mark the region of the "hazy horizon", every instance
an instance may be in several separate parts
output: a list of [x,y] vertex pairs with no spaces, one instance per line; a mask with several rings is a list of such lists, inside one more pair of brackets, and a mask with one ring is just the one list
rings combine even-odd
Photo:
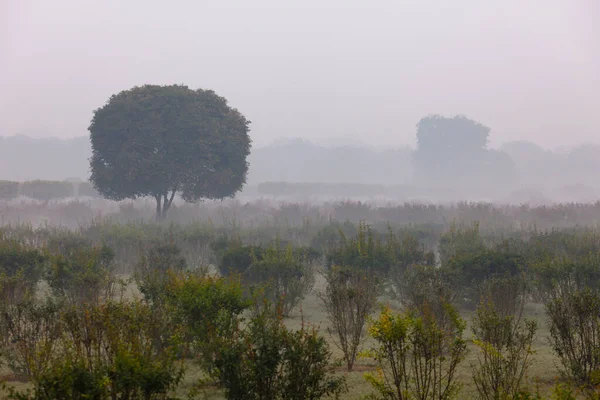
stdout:
[[57,0],[51,3],[40,0],[9,1],[0,4],[0,85],[0,136],[63,137],[85,136],[93,110],[104,104],[111,95],[136,85],[178,83],[215,90],[252,121],[251,138],[260,147],[282,138],[303,138],[319,144],[345,137],[374,147],[415,145],[415,124],[425,115],[437,113],[445,115],[464,114],[491,127],[490,145],[517,140],[531,141],[546,149],[600,142],[600,82],[599,3],[593,0],[572,2],[531,0],[527,2],[462,0],[450,3],[439,1],[368,2],[332,0],[325,3],[312,0],[281,2],[270,0],[216,2],[100,1]]

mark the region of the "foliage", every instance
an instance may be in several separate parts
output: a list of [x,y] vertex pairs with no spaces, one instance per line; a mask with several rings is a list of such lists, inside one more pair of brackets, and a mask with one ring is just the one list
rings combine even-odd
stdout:
[[43,303],[38,304],[30,297],[3,306],[0,315],[0,343],[1,349],[0,354],[7,362],[9,367],[15,374],[35,379],[41,375],[57,356],[57,341],[60,335],[61,327],[59,319],[60,305],[50,299],[46,299]]
[[273,318],[270,313],[263,313],[252,318],[245,329],[239,330],[228,339],[224,340],[215,360],[215,368],[212,375],[225,390],[225,398],[230,399],[268,400],[275,399],[320,399],[329,396],[337,396],[346,389],[344,377],[335,377],[328,369],[331,356],[324,338],[320,337],[315,329],[303,324],[299,330],[293,331],[286,328],[281,319],[281,314]]
[[449,118],[438,115],[430,115],[421,119],[417,125],[417,148],[413,155],[413,159],[416,175],[420,180],[435,185],[442,185],[449,180],[453,181],[455,185],[462,186],[479,182],[483,182],[487,179],[493,178],[496,184],[508,183],[515,173],[513,160],[505,153],[493,150],[487,149],[488,139],[490,128],[478,122],[461,115]]
[[269,302],[281,302],[283,314],[287,316],[305,297],[314,286],[315,278],[314,254],[304,249],[294,249],[290,246],[282,247],[278,242],[261,251],[259,257],[253,252],[253,262],[244,274],[244,279],[253,284],[263,285],[263,292]]
[[335,266],[342,266],[366,271],[381,276],[385,276],[393,263],[393,254],[389,246],[377,237],[369,225],[360,222],[356,235],[348,239],[341,231],[339,243],[327,253],[326,262],[326,267],[329,269]]
[[234,277],[220,278],[191,272],[187,273],[171,273],[169,281],[165,288],[165,294],[166,308],[173,322],[185,328],[184,339],[191,347],[192,355],[196,356],[202,367],[208,371],[212,371],[216,357],[215,353],[219,348],[219,341],[231,335],[236,329],[241,314],[249,306],[248,301],[243,298],[242,286],[240,281]]
[[377,345],[365,354],[374,358],[378,366],[377,373],[366,375],[367,380],[377,393],[369,397],[376,399],[450,399],[456,397],[459,387],[455,379],[456,368],[463,359],[466,351],[466,342],[462,337],[466,325],[452,306],[446,304],[446,319],[451,322],[440,325],[437,317],[424,305],[416,312],[410,310],[394,315],[388,308],[384,308],[377,320],[371,322],[370,333]]
[[414,235],[405,234],[399,239],[392,233],[390,228],[390,232],[387,243],[388,250],[391,254],[390,257],[392,264],[389,270],[386,281],[388,290],[394,298],[407,300],[408,297],[415,294],[421,284],[433,284],[432,280],[419,281],[419,278],[410,275],[422,273],[428,271],[431,278],[439,273],[435,269],[435,256],[433,252],[427,252]]
[[[248,285],[250,290],[264,295],[269,302],[282,302],[284,315],[289,315],[292,309],[298,305],[310,291],[314,285],[315,277],[315,262],[319,256],[318,252],[308,248],[294,248],[290,245],[284,247],[279,241],[267,246],[244,246],[235,241],[214,243],[213,247],[219,254],[219,270],[223,276],[240,275],[244,283]],[[261,299],[257,299],[259,305]]]
[[27,181],[22,183],[20,189],[20,195],[25,196],[42,201],[47,201],[55,199],[63,199],[68,197],[72,197],[74,193],[74,189],[72,184],[66,181],[53,181],[35,180],[33,181]]
[[28,247],[15,239],[0,238],[0,311],[3,305],[17,303],[28,295],[34,293],[37,285],[43,274],[43,269],[46,258],[41,252],[36,249]]
[[171,274],[177,274],[182,272],[187,269],[186,260],[181,254],[180,248],[176,245],[172,243],[167,244],[155,242],[148,246],[144,249],[136,266],[134,274],[134,278],[140,291],[144,296],[145,299],[155,306],[161,306],[165,299],[167,286],[170,282],[171,278]]
[[326,273],[326,287],[325,292],[319,294],[332,326],[328,331],[335,345],[343,352],[344,358],[348,371],[352,370],[355,361],[361,344],[365,335],[364,326],[376,303],[378,292],[377,278],[371,273],[358,268],[340,267],[333,267]]
[[91,181],[96,189],[105,197],[114,200],[151,196],[156,199],[157,217],[164,217],[177,192],[185,201],[197,201],[202,198],[219,199],[231,196],[241,189],[246,180],[248,165],[246,159],[250,151],[249,123],[242,114],[228,105],[226,99],[209,90],[192,90],[185,86],[176,85],[166,86],[146,85],[126,90],[112,96],[106,104],[95,111],[89,130],[92,145],[91,172]]
[[523,302],[509,313],[505,307],[497,307],[490,296],[483,299],[477,308],[472,323],[475,344],[479,350],[477,364],[473,365],[473,379],[480,398],[493,400],[518,398],[525,375],[532,362],[531,357],[534,352],[532,346],[537,328],[535,321],[527,320],[522,323],[521,318]]
[[561,364],[565,375],[576,383],[587,384],[594,384],[594,375],[598,374],[600,370],[600,292],[587,288],[565,293],[558,297],[546,302],[546,311],[548,318],[551,345]]
[[522,255],[513,250],[509,247],[498,246],[497,248],[485,248],[473,253],[460,253],[451,258],[448,262],[448,269],[452,271],[452,275],[458,278],[455,282],[456,286],[456,290],[462,293],[462,300],[466,306],[476,304],[479,297],[481,285],[488,279],[500,276],[514,276],[522,274],[526,266],[526,261]]
[[109,303],[101,305],[93,305],[73,308],[64,312],[62,318],[64,329],[61,343],[60,358],[55,359],[50,367],[33,380],[34,390],[12,396],[19,399],[46,400],[61,398],[84,399],[88,398],[102,400],[106,399],[159,400],[170,398],[169,394],[182,378],[183,366],[176,358],[177,341],[173,337],[172,346],[160,351],[153,347],[150,333],[164,325],[164,321],[159,320],[151,309],[141,303]]
[[72,304],[91,303],[97,303],[111,299],[116,293],[118,283],[114,271],[114,252],[106,246],[97,246],[75,245],[64,248],[57,252],[53,252],[50,256],[50,264],[46,273],[46,280],[50,288],[55,295],[65,299]]
[[440,313],[444,314],[444,303],[453,303],[457,295],[454,290],[452,283],[455,279],[451,272],[445,269],[429,265],[420,265],[416,264],[406,268],[400,279],[397,279],[396,288],[397,297],[402,303],[406,307],[410,309],[417,309],[426,303],[431,306],[436,314]]

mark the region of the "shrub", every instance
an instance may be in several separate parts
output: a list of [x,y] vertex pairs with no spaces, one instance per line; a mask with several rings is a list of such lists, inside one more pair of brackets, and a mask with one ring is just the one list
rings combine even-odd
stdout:
[[19,195],[19,183],[12,181],[0,180],[0,200],[11,200],[15,198]]
[[441,235],[439,242],[439,253],[441,265],[448,266],[451,260],[468,254],[478,254],[486,249],[483,238],[480,233],[480,228],[478,223],[465,227],[461,227],[453,223],[448,230]]
[[535,277],[536,291],[537,296],[545,302],[557,299],[564,295],[588,288],[595,290],[600,290],[600,270],[597,268],[600,263],[600,248],[597,252],[592,252],[584,255],[572,256],[548,256],[535,261],[532,267],[532,271]]
[[62,181],[51,181],[35,180],[21,183],[20,194],[37,200],[44,201],[59,199],[63,199],[74,195],[74,190],[73,186],[70,182]]
[[155,306],[161,306],[165,300],[166,288],[170,281],[170,274],[183,272],[187,267],[186,260],[181,254],[180,248],[176,245],[171,243],[165,244],[156,242],[151,244],[144,250],[136,267],[134,273],[134,277],[138,287],[145,299]]
[[68,310],[63,313],[64,332],[61,343],[60,354],[44,372],[33,380],[34,387],[33,391],[12,394],[14,398],[44,400],[63,398],[76,399],[129,399],[133,400],[168,399],[168,395],[181,380],[183,373],[183,366],[176,358],[177,342],[173,341],[172,346],[158,351],[154,346],[149,332],[164,326],[165,322],[158,319],[150,308],[140,303],[109,303],[102,305],[88,305]]
[[0,315],[0,344],[2,348],[1,355],[7,362],[9,367],[15,374],[35,379],[43,373],[51,362],[56,358],[57,342],[61,334],[59,315],[60,308],[59,304],[48,299],[40,304],[29,298],[4,306]]
[[[229,242],[228,247],[225,251],[223,244],[220,246],[219,269],[223,276],[239,275],[248,287],[249,291],[262,294],[270,302],[281,302],[284,314],[288,316],[292,309],[298,305],[310,291],[314,285],[315,275],[315,261],[319,257],[319,253],[307,248],[294,248],[289,245],[285,247],[278,241],[268,247],[254,246],[244,246],[235,242]],[[258,301],[257,306],[261,303],[260,296],[256,296]]]
[[556,298],[549,301],[546,305],[546,310],[549,320],[550,339],[551,345],[562,366],[563,372],[569,379],[582,384],[593,384],[594,376],[600,372],[600,293],[585,287],[585,289],[567,292]]
[[281,319],[281,314],[274,318],[267,312],[252,318],[245,329],[240,330],[223,342],[220,351],[218,351],[212,376],[224,389],[226,399],[252,400],[289,399],[319,399],[329,396],[337,397],[345,388],[345,381],[343,377],[337,377],[329,372],[329,363],[331,356],[326,342],[316,331],[303,323],[299,331],[292,331],[285,327]]
[[472,306],[478,303],[480,293],[479,288],[487,279],[499,276],[513,276],[521,274],[525,268],[526,262],[523,256],[515,252],[508,248],[484,249],[476,253],[467,253],[456,256],[449,260],[448,265],[448,269],[452,271],[453,276],[458,278],[455,282],[457,292],[462,293],[461,300],[466,306]]
[[419,309],[422,305],[427,304],[432,307],[437,316],[445,313],[444,303],[453,303],[457,295],[454,290],[452,283],[455,279],[451,272],[446,269],[428,265],[412,265],[407,267],[402,275],[402,279],[398,279],[397,286],[396,297],[401,300],[403,305],[410,309]]
[[211,371],[214,365],[215,352],[218,348],[218,341],[232,334],[237,326],[241,314],[248,306],[248,302],[243,299],[241,282],[233,277],[225,278],[219,278],[201,274],[189,273],[171,274],[171,278],[165,289],[165,298],[168,312],[174,322],[184,327],[185,331],[184,337],[205,370]]
[[425,305],[416,313],[410,310],[395,315],[387,308],[383,309],[378,319],[371,322],[370,333],[377,345],[366,354],[375,359],[378,366],[377,373],[367,374],[366,378],[376,393],[369,397],[373,399],[391,399],[396,400],[413,399],[450,399],[456,397],[459,387],[455,379],[456,368],[464,358],[466,350],[466,342],[462,337],[466,325],[452,306],[446,304],[446,319],[452,323],[440,325],[437,318]]
[[472,324],[475,345],[479,348],[477,364],[472,366],[473,370],[473,378],[480,399],[516,399],[521,391],[521,385],[528,369],[531,364],[532,346],[537,328],[535,321],[527,320],[521,323],[522,305],[511,313],[507,313],[507,309],[499,309],[489,298],[482,300],[476,311]]
[[46,257],[36,249],[30,248],[15,240],[0,238],[0,311],[3,305],[17,303],[23,299],[29,294],[33,294],[39,281],[43,274],[43,269]]
[[368,225],[360,223],[358,229],[357,235],[348,239],[341,231],[338,244],[327,253],[326,262],[327,269],[331,269],[334,266],[350,267],[367,271],[380,276],[386,276],[393,262],[393,255],[388,245],[379,239]]
[[357,268],[332,267],[326,274],[326,288],[324,293],[320,293],[319,296],[323,303],[332,327],[327,329],[332,338],[334,343],[343,353],[348,372],[352,370],[355,361],[361,344],[365,335],[364,327],[368,317],[375,306],[378,294],[377,278],[371,273]]
[[[408,234],[404,234],[400,240],[390,231],[387,243],[388,250],[391,254],[390,255],[391,266],[386,280],[388,283],[388,290],[396,299],[406,300],[415,294],[415,284],[419,284],[418,279],[427,273],[428,277],[425,281],[433,285],[432,279],[438,274],[435,268],[435,255],[431,252],[425,251],[424,247],[415,236]],[[412,280],[409,285],[406,280]]]
[[315,274],[314,255],[305,249],[294,249],[290,246],[283,248],[277,243],[261,251],[259,257],[253,252],[253,260],[250,266],[243,275],[245,281],[255,285],[263,285],[263,292],[269,302],[281,303],[283,314],[287,316],[305,297],[313,288],[315,280]]
[[97,303],[111,299],[116,293],[118,283],[114,271],[114,254],[112,250],[105,246],[98,247],[81,245],[68,248],[50,255],[50,264],[46,274],[46,280],[54,294],[65,299],[72,304],[91,303]]
[[221,275],[226,276],[233,274],[238,274],[243,275],[250,267],[255,260],[261,258],[263,250],[260,246],[245,246],[240,243],[234,242],[230,242],[226,240],[214,244],[213,248],[218,254],[218,267]]

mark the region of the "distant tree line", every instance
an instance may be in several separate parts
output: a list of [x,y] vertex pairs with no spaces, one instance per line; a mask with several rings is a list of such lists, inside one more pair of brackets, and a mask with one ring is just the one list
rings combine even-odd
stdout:
[[52,181],[42,180],[36,180],[21,182],[0,180],[0,200],[11,200],[23,196],[42,201],[56,200],[74,197],[99,197],[98,193],[89,182]]

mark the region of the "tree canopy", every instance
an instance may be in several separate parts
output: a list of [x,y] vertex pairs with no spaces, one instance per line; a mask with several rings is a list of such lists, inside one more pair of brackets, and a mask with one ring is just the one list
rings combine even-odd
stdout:
[[460,115],[449,118],[438,115],[431,115],[421,119],[417,125],[417,149],[414,154],[413,158],[416,175],[419,180],[435,185],[447,185],[469,187],[477,186],[483,183],[492,182],[496,185],[509,183],[514,177],[514,161],[505,153],[487,148],[490,128],[476,121]]
[[202,199],[220,199],[232,196],[241,189],[246,180],[248,168],[247,157],[250,151],[251,141],[248,134],[250,122],[236,109],[229,107],[226,99],[209,90],[194,90],[182,85],[161,86],[147,85],[126,90],[112,96],[105,105],[95,111],[89,130],[92,148],[91,167],[91,181],[98,192],[106,198],[114,200],[152,196],[157,200],[157,217],[164,217],[177,192],[186,201],[193,202]]

